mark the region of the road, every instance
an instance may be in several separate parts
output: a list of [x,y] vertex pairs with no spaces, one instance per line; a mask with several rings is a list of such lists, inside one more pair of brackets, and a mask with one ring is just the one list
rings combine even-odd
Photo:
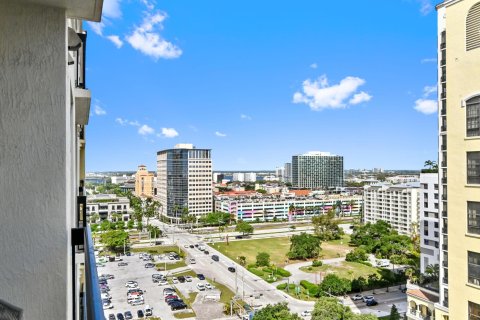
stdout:
[[[210,278],[227,286],[241,298],[252,306],[264,306],[268,304],[273,304],[281,302],[287,302],[291,311],[298,313],[307,310],[313,310],[314,302],[310,302],[297,300],[279,291],[272,285],[268,283],[259,277],[252,274],[240,265],[213,248],[209,248],[210,254],[206,255],[196,248],[183,248],[189,256],[196,259],[196,264],[190,265],[193,271],[197,273],[201,273]],[[174,226],[168,226],[156,220],[151,220],[151,224],[158,226],[167,233],[172,240],[175,236],[175,243],[182,247],[186,245],[193,245],[202,242],[202,236],[190,234],[183,230],[178,229]],[[210,258],[212,254],[218,255],[220,259],[217,263]],[[226,269],[231,266],[235,267],[236,272],[232,273]]]

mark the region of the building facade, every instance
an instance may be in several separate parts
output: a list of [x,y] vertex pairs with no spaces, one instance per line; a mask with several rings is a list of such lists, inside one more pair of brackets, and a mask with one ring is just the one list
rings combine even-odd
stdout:
[[476,320],[480,318],[480,36],[478,32],[480,28],[480,3],[476,0],[446,0],[437,6],[438,20],[438,37],[439,129],[440,192],[441,234],[440,302],[436,305],[435,315],[437,319],[461,319]]
[[87,216],[99,215],[99,220],[107,220],[111,221],[118,220],[112,215],[117,214],[121,216],[121,220],[126,221],[130,218],[131,211],[130,208],[130,200],[126,197],[118,197],[114,194],[99,194],[87,196],[87,201],[86,210]]
[[284,168],[284,182],[289,183],[293,182],[292,181],[292,164],[290,163],[285,163]]
[[344,175],[343,166],[343,157],[341,156],[333,155],[327,152],[318,152],[315,151],[300,155],[292,156],[292,185],[296,188],[306,188],[313,189],[320,188],[327,189],[325,188],[343,187],[343,179]]
[[145,165],[139,165],[137,171],[135,175],[135,196],[143,198],[152,198],[155,194],[154,189],[155,191],[155,178],[153,173],[149,173]]
[[220,195],[215,196],[215,210],[230,213],[235,220],[254,221],[258,220],[262,221],[285,220],[291,221],[300,220],[311,219],[313,216],[326,213],[329,209],[336,208],[338,216],[354,216],[359,215],[363,201],[361,196],[341,197],[343,196],[332,196],[321,199],[312,197],[292,198],[281,198],[274,196],[262,196],[255,194],[248,196],[243,194],[239,196]]
[[418,223],[419,207],[418,203],[419,195],[419,183],[413,183],[411,184],[402,184],[396,185],[386,184],[370,185],[364,187],[364,206],[363,213],[365,222],[375,223],[380,220],[387,222],[400,234],[411,235],[419,231],[416,225]]
[[[80,276],[84,270],[90,271],[85,264],[85,249],[80,249],[76,241],[82,238],[85,225],[83,210],[85,171],[85,139],[90,110],[91,95],[85,80],[86,41],[88,37],[82,27],[82,20],[100,21],[103,1],[77,0],[68,1],[46,0],[27,1],[5,0],[0,2],[0,123],[0,164],[2,175],[0,182],[1,241],[0,278],[0,317],[7,319],[82,319],[80,304]],[[83,288],[89,288],[89,282],[83,281]]]
[[173,222],[179,222],[181,215],[187,212],[192,215],[199,217],[212,211],[213,201],[212,172],[211,149],[198,149],[190,144],[179,144],[173,149],[162,150],[157,153],[157,199],[161,205],[160,213],[168,218]]
[[420,176],[419,203],[419,209],[420,249],[421,253],[420,262],[420,273],[425,273],[426,267],[430,265],[434,266],[439,264],[439,260],[440,248],[439,250],[440,239],[439,198],[439,186],[438,173],[421,173]]

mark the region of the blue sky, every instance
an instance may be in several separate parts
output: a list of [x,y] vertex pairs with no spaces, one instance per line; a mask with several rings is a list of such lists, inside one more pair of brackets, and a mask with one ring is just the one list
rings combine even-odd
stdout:
[[87,86],[92,92],[91,116],[87,131],[87,171],[136,170],[137,165],[146,164],[151,171],[156,168],[156,152],[179,143],[192,143],[199,148],[212,148],[214,170],[249,170],[272,169],[291,160],[291,156],[312,150],[327,151],[344,156],[345,168],[421,169],[425,160],[437,159],[436,74],[436,14],[432,2],[427,0],[309,1],[195,0],[105,0],[102,23],[85,23],[88,33]]

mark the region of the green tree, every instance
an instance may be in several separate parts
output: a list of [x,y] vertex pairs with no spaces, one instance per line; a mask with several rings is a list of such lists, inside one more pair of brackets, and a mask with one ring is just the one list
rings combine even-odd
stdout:
[[252,225],[247,222],[243,221],[244,220],[239,220],[237,223],[235,230],[235,231],[240,232],[244,235],[251,234],[253,233],[254,229]]
[[259,266],[269,266],[270,264],[270,255],[267,253],[265,252],[261,252],[257,254],[256,259],[256,265]]
[[134,227],[134,221],[131,219],[130,219],[127,224],[127,228],[129,229],[133,229]]
[[239,263],[241,266],[245,266],[247,261],[246,257],[244,256],[240,256],[239,259]]
[[320,297],[315,304],[311,319],[314,320],[374,320],[379,319],[373,315],[365,315],[367,314],[360,315],[354,314],[349,307],[341,304],[340,301],[335,298],[329,297]]
[[365,249],[361,247],[357,248],[346,254],[346,261],[355,262],[359,262],[366,261],[368,258],[367,254]]
[[319,237],[322,240],[326,241],[338,239],[341,239],[341,237],[344,233],[342,228],[339,227],[339,221],[335,217],[335,212],[332,208],[325,214],[320,215],[312,217],[312,223],[314,227],[314,231],[315,235]]
[[231,218],[230,214],[228,213],[216,211],[214,212],[209,213],[203,217],[199,218],[201,222],[207,225],[216,226],[221,225],[228,224]]
[[291,235],[291,243],[290,250],[288,253],[288,257],[291,259],[303,259],[314,258],[318,257],[321,249],[320,245],[322,241],[318,237],[303,232],[298,235]]
[[101,241],[106,247],[112,251],[116,252],[120,252],[123,250],[123,246],[128,244],[128,233],[122,230],[111,230],[104,233],[100,235]]
[[320,294],[328,293],[334,295],[343,295],[346,293],[351,291],[352,287],[351,281],[345,278],[341,278],[334,274],[328,274],[323,280],[320,284],[319,287]]
[[271,305],[269,304],[254,314],[253,320],[302,320],[296,313],[290,313],[287,303],[277,303],[279,304]]
[[146,202],[145,203],[145,207],[143,213],[143,215],[147,218],[147,222],[146,223],[148,229],[149,223],[149,219],[151,218],[158,217],[158,213],[160,206],[161,206],[159,202],[148,198]]
[[397,308],[395,304],[393,304],[391,308],[390,317],[389,315],[389,320],[400,320],[401,318]]

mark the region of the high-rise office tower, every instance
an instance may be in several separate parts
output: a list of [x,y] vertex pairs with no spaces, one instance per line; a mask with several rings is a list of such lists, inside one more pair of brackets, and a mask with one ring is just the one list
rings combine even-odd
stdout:
[[173,222],[180,222],[181,215],[187,212],[198,217],[206,214],[212,211],[213,200],[212,185],[212,172],[211,149],[197,149],[191,144],[178,144],[172,149],[162,150],[157,153],[157,199],[161,204],[160,213],[168,218]]
[[436,319],[461,319],[476,320],[480,319],[480,31],[480,2],[476,0],[446,0],[437,6],[438,20],[438,68],[439,98],[439,126],[440,194],[442,200],[440,204],[442,236],[440,238],[441,249],[440,256],[441,263],[440,274],[440,300],[435,309]]
[[292,164],[290,163],[285,163],[284,168],[284,182],[288,182],[288,183],[292,182]]
[[293,187],[302,188],[309,188],[313,189],[318,188],[322,188],[343,187],[343,156],[333,155],[327,152],[312,151],[301,155],[296,155],[292,157],[292,183]]

